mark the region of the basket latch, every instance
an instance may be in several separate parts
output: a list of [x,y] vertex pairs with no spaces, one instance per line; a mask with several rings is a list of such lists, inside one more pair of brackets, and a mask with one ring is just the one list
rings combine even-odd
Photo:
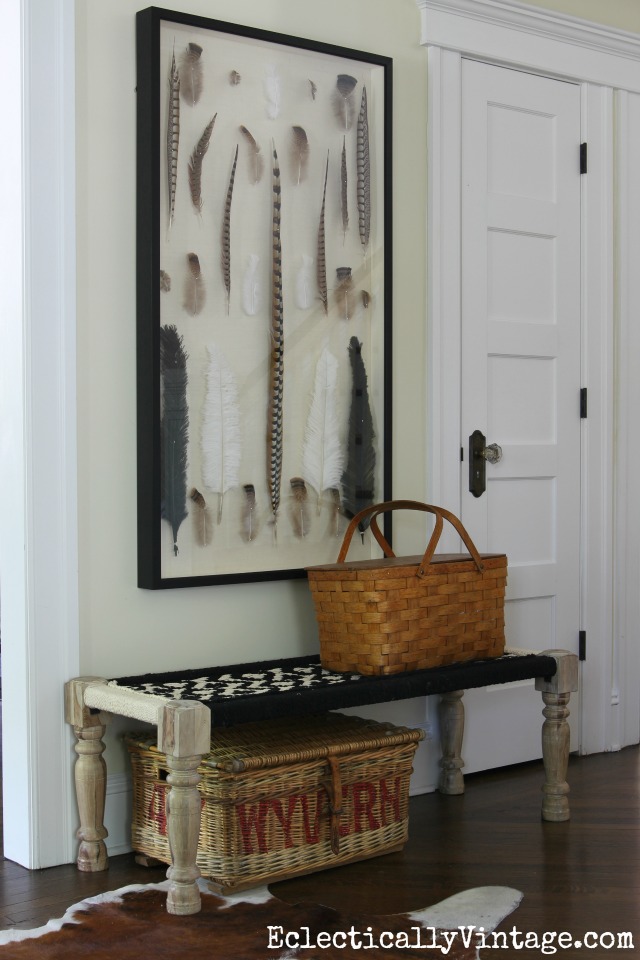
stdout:
[[340,849],[340,819],[342,812],[342,789],[340,767],[337,757],[329,754],[327,757],[331,775],[331,779],[326,785],[326,789],[328,794],[331,819],[330,822],[330,837],[331,849],[334,855],[339,855]]

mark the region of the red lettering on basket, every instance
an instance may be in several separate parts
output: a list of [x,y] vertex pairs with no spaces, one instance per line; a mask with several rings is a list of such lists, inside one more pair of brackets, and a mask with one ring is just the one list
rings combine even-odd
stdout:
[[[286,800],[279,798],[264,799],[254,804],[245,802],[236,806],[244,854],[253,854],[257,843],[257,853],[267,853],[284,845],[286,849],[294,846],[293,831],[296,816],[302,816],[302,828],[306,845],[314,845],[327,838],[321,835],[321,823],[329,824],[327,813],[328,803],[327,792],[321,788],[315,794],[303,793],[292,794]],[[374,782],[364,781],[342,787],[343,812],[339,825],[340,837],[346,837],[352,832],[361,833],[367,830],[375,830],[401,820],[402,779],[399,775],[390,782],[383,778]],[[267,842],[267,825],[270,812],[276,818],[282,830],[281,834],[273,844]],[[344,816],[350,808],[351,816]]]
[[291,848],[294,844],[291,835],[293,812],[299,798],[298,795],[293,795],[288,798],[286,815],[283,811],[283,807],[282,802],[278,799],[274,799],[272,802],[274,812],[283,830],[284,842],[285,848]]
[[258,852],[263,853],[268,852],[265,834],[266,820],[269,807],[273,801],[261,800],[258,804],[252,806],[245,803],[237,805],[237,811],[243,843],[245,853],[250,854],[254,852],[252,840],[252,835],[254,828],[258,842]]
[[320,838],[320,821],[326,801],[326,794],[324,790],[318,790],[316,794],[315,812],[313,828],[310,820],[309,805],[310,796],[307,794],[300,795],[303,819],[303,827],[306,844],[311,845],[318,843]]
[[166,797],[166,792],[167,788],[164,784],[154,783],[151,798],[149,803],[148,812],[149,819],[156,823],[158,831],[161,836],[166,836],[167,832]]
[[[380,806],[382,823],[385,827],[389,822],[397,822],[401,820],[401,799],[402,795],[401,786],[401,777],[397,776],[394,781],[395,790],[392,795],[387,782],[384,778],[380,782]],[[390,804],[393,812],[393,817],[391,821],[387,820],[387,808]]]
[[[162,836],[167,836],[167,829],[168,819],[167,815],[168,803],[168,786],[163,783],[154,783],[151,797],[148,808],[148,818],[157,825],[158,833]],[[200,802],[201,812],[204,808],[205,802],[204,797],[200,797]]]
[[376,818],[374,814],[374,806],[376,803],[377,795],[376,784],[369,782],[360,782],[353,785],[353,816],[355,832],[359,833],[363,831],[362,818],[366,816],[368,823],[368,829],[373,830],[379,829],[380,823]]

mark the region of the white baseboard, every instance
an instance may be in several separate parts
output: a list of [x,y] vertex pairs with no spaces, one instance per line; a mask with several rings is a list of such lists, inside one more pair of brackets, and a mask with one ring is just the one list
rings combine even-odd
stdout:
[[414,787],[413,784],[410,788],[409,793],[410,797],[422,795],[432,793],[437,791],[438,787],[437,783],[430,783],[426,784],[419,784]]

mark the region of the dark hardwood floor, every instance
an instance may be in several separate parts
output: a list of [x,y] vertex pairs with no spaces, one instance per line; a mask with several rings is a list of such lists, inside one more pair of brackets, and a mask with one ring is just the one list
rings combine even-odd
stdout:
[[[640,750],[634,746],[617,753],[570,759],[572,820],[563,824],[543,823],[540,818],[541,762],[468,777],[465,796],[448,798],[437,793],[411,799],[410,840],[404,852],[317,875],[309,880],[288,881],[271,887],[284,900],[314,899],[335,906],[365,907],[382,913],[418,909],[470,887],[496,884],[514,887],[525,895],[512,919],[521,931],[569,931],[578,939],[586,932],[633,932],[636,950],[622,955],[640,957]],[[588,950],[589,957],[619,956],[615,950]],[[505,950],[483,951],[483,957],[511,957]]]
[[[551,824],[540,821],[541,763],[535,763],[467,777],[467,793],[461,797],[446,797],[432,793],[411,800],[410,840],[403,852],[273,885],[272,893],[287,901],[311,900],[356,911],[362,908],[375,913],[415,910],[471,887],[496,884],[514,887],[524,892],[523,902],[506,924],[525,932],[568,931],[579,938],[588,930],[596,933],[630,931],[640,951],[640,749],[633,747],[617,753],[570,759],[572,819],[566,824]],[[72,864],[32,872],[6,860],[0,863],[0,928],[38,926],[85,897],[130,883],[163,880],[165,870],[138,867],[131,856],[112,857],[109,871],[99,874],[80,874]],[[635,956],[637,952],[600,949],[587,951],[589,957]],[[508,958],[511,950],[483,950],[483,957]],[[540,955],[527,950],[513,956]]]

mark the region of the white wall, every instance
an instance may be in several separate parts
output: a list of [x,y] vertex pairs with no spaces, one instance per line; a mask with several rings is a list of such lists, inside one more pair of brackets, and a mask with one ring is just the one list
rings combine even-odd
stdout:
[[[302,654],[317,649],[316,624],[306,580],[149,591],[136,587],[135,148],[135,11],[147,5],[133,0],[90,0],[77,5],[77,22],[78,444],[80,651],[81,673],[110,676]],[[426,61],[419,43],[419,14],[414,0],[331,0],[317,5],[293,0],[192,0],[168,5],[193,13],[394,57],[394,151],[393,226],[396,249],[394,258],[393,343],[394,354],[393,487],[396,496],[425,499],[426,449],[425,329]],[[401,551],[416,553],[422,547],[422,529],[412,531],[408,518],[395,524]],[[408,722],[424,720],[424,704],[397,707],[394,714]],[[108,762],[116,773],[125,767],[122,752],[114,753],[115,734],[124,724],[119,722],[110,735]]]
[[636,0],[616,0],[612,3],[605,0],[537,0],[536,6],[545,7],[574,17],[587,19],[618,29],[640,33],[640,7]]

